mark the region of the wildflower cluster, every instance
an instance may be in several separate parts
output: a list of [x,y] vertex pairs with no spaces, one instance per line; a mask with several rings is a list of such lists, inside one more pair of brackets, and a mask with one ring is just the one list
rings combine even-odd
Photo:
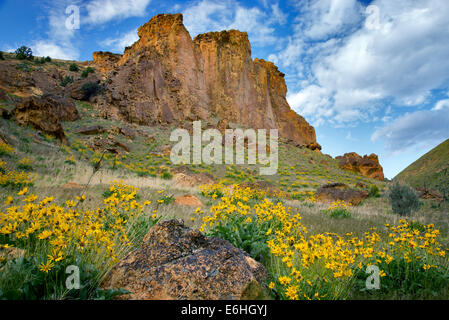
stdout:
[[[391,231],[388,237],[382,236],[373,227],[361,237],[355,237],[351,232],[343,236],[333,233],[309,234],[307,228],[302,225],[301,216],[290,208],[286,208],[280,203],[275,204],[269,199],[255,196],[253,190],[241,188],[234,185],[232,189],[216,186],[203,187],[203,194],[211,197],[219,192],[223,194],[218,204],[211,207],[211,216],[204,216],[201,230],[226,239],[248,252],[255,258],[253,245],[264,241],[269,250],[269,257],[261,260],[267,267],[272,279],[269,287],[282,299],[346,299],[352,294],[357,277],[364,273],[366,265],[375,265],[379,266],[381,279],[399,282],[395,287],[400,287],[419,272],[422,274],[429,270],[439,270],[440,274],[446,274],[447,266],[446,251],[436,239],[439,234],[433,225],[422,226],[421,231],[405,220],[401,220],[399,225],[395,227],[386,226]],[[350,209],[350,205],[341,201],[331,204],[329,211]],[[396,266],[405,262],[405,268],[400,269]],[[205,214],[200,210],[196,210],[201,215]]]
[[25,170],[23,171],[28,171],[32,170],[32,165],[33,161],[31,159],[27,158],[22,158],[24,159],[19,160],[18,165],[18,169]]
[[0,142],[0,155],[9,155],[13,153],[14,152],[14,148],[7,144],[2,142]]
[[350,208],[352,207],[352,203],[346,203],[345,201],[341,200],[336,200],[331,203],[327,210],[331,217],[336,218],[338,218],[343,217],[343,218],[352,216],[351,215]]
[[[91,210],[78,210],[80,203],[85,201],[86,197],[81,196],[62,205],[54,204],[54,197],[47,197],[39,201],[37,195],[29,194],[28,188],[21,190],[17,199],[7,199],[7,205],[14,204],[7,208],[5,212],[0,212],[0,245],[16,248],[23,249],[28,257],[35,257],[37,268],[46,275],[59,265],[73,263],[81,258],[84,262],[92,264],[100,270],[106,270],[131,248],[133,239],[127,238],[135,232],[134,227],[142,215],[145,206],[152,203],[148,201],[143,205],[139,204],[136,199],[138,189],[119,182],[113,182],[109,190],[110,194],[104,201],[104,207]],[[143,234],[152,226],[147,224]]]

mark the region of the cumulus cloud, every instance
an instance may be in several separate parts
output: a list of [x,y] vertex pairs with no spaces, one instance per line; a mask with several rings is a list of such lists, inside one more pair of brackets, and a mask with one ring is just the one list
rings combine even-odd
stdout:
[[301,11],[301,14],[297,20],[299,23],[297,27],[306,36],[312,39],[322,39],[334,34],[339,33],[355,25],[362,19],[360,13],[362,7],[357,0],[313,0],[305,3],[300,2],[298,5]]
[[129,46],[136,42],[139,38],[137,34],[137,29],[134,29],[124,34],[123,34],[116,38],[110,38],[103,40],[105,41],[100,42],[101,45],[105,46],[111,50],[118,52],[123,52],[125,47]]
[[441,100],[437,102],[433,109],[433,110],[437,111],[442,110],[446,108],[447,109],[449,109],[449,99],[444,99],[446,100]]
[[136,16],[140,17],[146,15],[146,9],[149,4],[151,0],[92,0],[86,4],[87,16],[85,22],[92,24],[102,24],[107,22],[113,19],[123,19]]
[[78,51],[71,46],[62,46],[50,41],[40,40],[42,41],[37,41],[33,43],[34,55],[39,56],[49,56],[53,58],[67,60],[75,60],[78,56]]
[[435,141],[442,141],[449,138],[449,107],[438,109],[424,110],[408,113],[398,118],[389,124],[376,130],[371,137],[372,141],[384,139],[386,144],[387,150],[393,153],[399,153],[407,150],[413,147],[422,146],[428,147],[435,145]]
[[275,35],[275,25],[285,23],[286,17],[277,4],[267,6],[269,10],[262,10],[257,7],[248,8],[241,5],[235,0],[218,1],[212,0],[203,0],[187,7],[183,10],[184,18],[184,24],[193,37],[201,33],[220,30],[237,29],[248,33],[251,43],[255,45],[262,46],[275,43],[278,39]]
[[337,1],[317,0],[309,2],[305,10],[311,14],[298,20],[295,28],[297,32],[281,51],[270,57],[286,68],[296,67],[301,76],[301,87],[294,90],[289,94],[289,101],[297,112],[309,115],[310,120],[315,123],[336,122],[370,121],[375,119],[374,115],[387,105],[413,107],[428,103],[433,100],[432,89],[445,89],[449,80],[449,18],[449,2],[444,0],[414,1],[400,0],[396,1],[378,0],[371,3],[379,9],[379,23],[377,29],[360,22],[365,18],[365,13],[355,1],[346,0]]
[[81,0],[61,0],[56,2],[52,1],[43,2],[43,8],[47,11],[48,17],[48,31],[45,38],[35,40],[30,44],[36,56],[49,56],[53,58],[71,60],[77,60],[79,57],[79,52],[76,45],[76,35],[79,29],[66,27],[66,20],[68,17],[66,10],[70,5],[81,6]]

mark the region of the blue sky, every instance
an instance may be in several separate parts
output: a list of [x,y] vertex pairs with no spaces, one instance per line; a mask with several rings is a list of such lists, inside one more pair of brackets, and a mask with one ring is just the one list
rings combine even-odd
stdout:
[[[192,37],[204,32],[237,29],[248,32],[252,47],[253,58],[263,58],[275,62],[285,74],[288,87],[288,100],[292,108],[307,119],[316,129],[318,142],[323,146],[323,152],[335,156],[354,151],[360,154],[378,153],[387,178],[392,178],[416,159],[449,137],[449,0],[295,0],[275,1],[263,0],[247,1],[231,0],[171,1],[149,0],[64,0],[58,1],[0,0],[0,50],[10,51],[22,45],[31,46],[36,55],[69,59],[90,60],[93,51],[123,52],[123,48],[137,40],[136,29],[158,13],[183,13],[185,24]],[[80,29],[65,28],[66,9],[70,4],[80,8]]]

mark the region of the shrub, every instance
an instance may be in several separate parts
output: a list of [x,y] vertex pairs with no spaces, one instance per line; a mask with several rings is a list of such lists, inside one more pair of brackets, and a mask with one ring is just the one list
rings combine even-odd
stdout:
[[79,70],[79,68],[77,64],[76,63],[72,63],[69,68],[70,71],[74,72],[78,72]]
[[87,78],[90,73],[95,73],[95,70],[93,68],[89,67],[85,68],[87,69],[84,69],[81,75],[82,78]]
[[94,82],[89,82],[84,84],[83,84],[81,88],[82,91],[84,96],[84,100],[88,100],[90,97],[95,95],[101,91],[101,87],[98,83]]
[[163,171],[161,175],[161,178],[165,180],[170,180],[174,177],[173,176],[169,171]]
[[402,185],[397,182],[390,187],[388,194],[388,197],[391,204],[393,212],[400,215],[408,215],[419,207],[419,198],[416,192],[411,188],[405,185]]
[[373,197],[377,198],[380,197],[380,191],[377,185],[372,185],[369,191],[369,197]]
[[46,56],[44,60],[46,61],[44,62],[50,62],[53,60],[48,56],[47,57]]
[[34,62],[37,64],[45,64],[46,62],[45,58],[43,57],[40,58],[36,57],[35,58]]
[[5,60],[4,55],[3,57],[3,53],[4,52],[0,51],[0,60]]
[[74,79],[73,81],[73,77],[67,76],[65,76],[61,82],[61,86],[65,87],[66,86],[70,83],[73,83]]
[[32,49],[25,46],[22,46],[15,51],[16,57],[17,59],[22,60],[26,60],[24,59],[31,60],[35,57],[33,57]]

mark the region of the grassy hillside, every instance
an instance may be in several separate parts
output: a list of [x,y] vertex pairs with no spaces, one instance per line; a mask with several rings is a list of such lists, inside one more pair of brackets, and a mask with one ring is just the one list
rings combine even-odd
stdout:
[[[169,156],[169,136],[174,127],[132,125],[124,122],[106,120],[100,116],[93,106],[85,102],[76,102],[81,119],[62,124],[70,145],[63,145],[56,139],[27,127],[20,127],[12,120],[0,119],[0,132],[9,144],[0,146],[0,270],[0,298],[29,299],[110,298],[109,293],[97,291],[100,281],[116,262],[140,245],[149,228],[159,221],[175,218],[184,220],[187,225],[211,235],[223,229],[219,224],[225,221],[226,234],[237,242],[233,244],[244,249],[264,264],[270,276],[266,284],[274,299],[358,299],[362,298],[395,299],[449,298],[449,284],[441,277],[447,275],[448,266],[445,254],[448,242],[448,214],[429,200],[422,201],[420,208],[404,221],[393,212],[385,195],[389,184],[340,169],[336,160],[328,156],[279,141],[279,172],[273,176],[260,176],[257,166],[239,165],[187,165],[190,174],[211,176],[217,183],[203,190],[197,185],[180,185],[175,178],[183,166],[172,165]],[[379,188],[381,194],[365,199],[360,206],[354,207],[339,203],[329,204],[317,202],[313,196],[317,189],[325,183],[343,182],[354,189],[359,182]],[[87,292],[67,292],[62,281],[66,265],[77,264],[89,274]],[[382,291],[364,292],[367,265],[377,264],[384,271]],[[103,154],[91,145],[98,138],[112,138],[129,148],[129,152]],[[204,204],[201,208],[178,205],[173,199],[191,193]],[[230,191],[229,185],[251,183],[271,187],[275,193],[236,187]],[[98,134],[86,135],[78,133],[82,127],[101,126],[104,130]],[[136,134],[132,137],[126,136],[116,128],[127,128]],[[0,100],[0,105],[11,110],[13,103]],[[437,153],[436,159],[447,159],[447,140],[445,153]],[[16,257],[23,251],[23,260]],[[431,243],[423,238],[432,237]]]
[[403,181],[415,187],[423,187],[438,190],[442,187],[449,188],[449,139],[448,139],[421,157],[396,176],[396,179]]

